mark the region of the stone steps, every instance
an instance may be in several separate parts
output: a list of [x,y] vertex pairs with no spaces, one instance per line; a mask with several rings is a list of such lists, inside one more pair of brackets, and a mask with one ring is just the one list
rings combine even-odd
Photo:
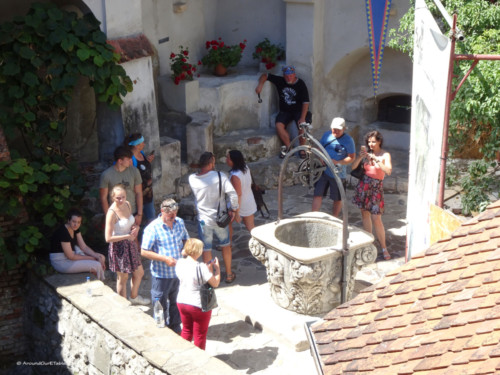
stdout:
[[216,156],[218,162],[224,162],[227,151],[235,149],[241,151],[247,162],[252,162],[270,158],[278,155],[280,151],[281,143],[274,129],[268,128],[259,128],[257,129],[244,129],[233,131],[223,136],[215,137],[213,145],[213,151]]

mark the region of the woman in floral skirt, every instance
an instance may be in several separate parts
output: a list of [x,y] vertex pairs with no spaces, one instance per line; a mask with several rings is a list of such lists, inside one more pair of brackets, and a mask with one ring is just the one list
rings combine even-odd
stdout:
[[128,273],[132,274],[130,301],[134,304],[148,305],[151,301],[138,295],[139,288],[144,272],[141,262],[141,258],[139,250],[136,243],[136,239],[139,228],[135,224],[134,216],[132,215],[130,203],[126,199],[126,192],[124,187],[120,184],[113,187],[111,194],[112,203],[108,210],[106,217],[105,239],[109,244],[109,269],[117,273],[117,293],[127,299],[127,287]]
[[372,226],[375,230],[375,233],[382,248],[384,259],[389,260],[391,257],[386,247],[385,232],[381,217],[384,212],[384,203],[383,180],[386,174],[389,175],[392,173],[392,165],[390,153],[382,149],[383,143],[383,137],[381,133],[377,131],[370,131],[364,138],[367,149],[363,146],[359,155],[354,161],[351,169],[355,169],[360,163],[364,164],[365,175],[359,181],[352,201],[357,207],[361,209],[363,227],[367,232],[372,233]]

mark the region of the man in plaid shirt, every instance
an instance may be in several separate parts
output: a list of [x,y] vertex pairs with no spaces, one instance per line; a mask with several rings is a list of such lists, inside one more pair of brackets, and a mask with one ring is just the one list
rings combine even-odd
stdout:
[[176,275],[175,270],[176,261],[180,258],[184,243],[189,237],[187,230],[182,219],[177,217],[178,205],[173,199],[167,199],[161,203],[161,215],[147,226],[144,231],[141,249],[141,255],[151,260],[151,266],[152,282],[151,293],[153,305],[156,297],[158,298],[164,310],[165,324],[175,332],[180,334],[181,330],[181,320],[177,305],[177,296],[179,288],[179,280]]

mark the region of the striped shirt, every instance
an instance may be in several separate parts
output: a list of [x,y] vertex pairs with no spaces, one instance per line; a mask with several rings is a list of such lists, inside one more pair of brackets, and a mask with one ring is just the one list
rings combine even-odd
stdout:
[[[182,219],[176,216],[172,229],[162,221],[161,217],[158,217],[145,228],[142,241],[142,249],[154,252],[164,256],[169,256],[177,259],[181,259],[181,252],[183,248],[183,242],[189,238],[189,235]],[[170,267],[164,262],[152,260],[150,268],[153,276],[157,278],[176,278],[175,267]]]

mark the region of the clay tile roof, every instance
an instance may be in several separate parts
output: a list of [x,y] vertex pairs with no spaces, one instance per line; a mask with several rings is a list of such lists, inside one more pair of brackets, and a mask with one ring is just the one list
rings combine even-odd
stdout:
[[352,300],[327,313],[322,321],[316,323],[311,327],[324,374],[385,374],[411,375],[500,374],[500,200],[487,207],[486,211],[464,224],[447,238],[440,241],[414,257],[411,261],[388,274],[381,282],[363,290]]
[[108,40],[107,43],[114,47],[114,51],[120,54],[120,63],[121,63],[145,57],[154,55],[154,50],[152,45],[144,34],[138,34],[140,35],[133,36],[117,39],[112,40]]

